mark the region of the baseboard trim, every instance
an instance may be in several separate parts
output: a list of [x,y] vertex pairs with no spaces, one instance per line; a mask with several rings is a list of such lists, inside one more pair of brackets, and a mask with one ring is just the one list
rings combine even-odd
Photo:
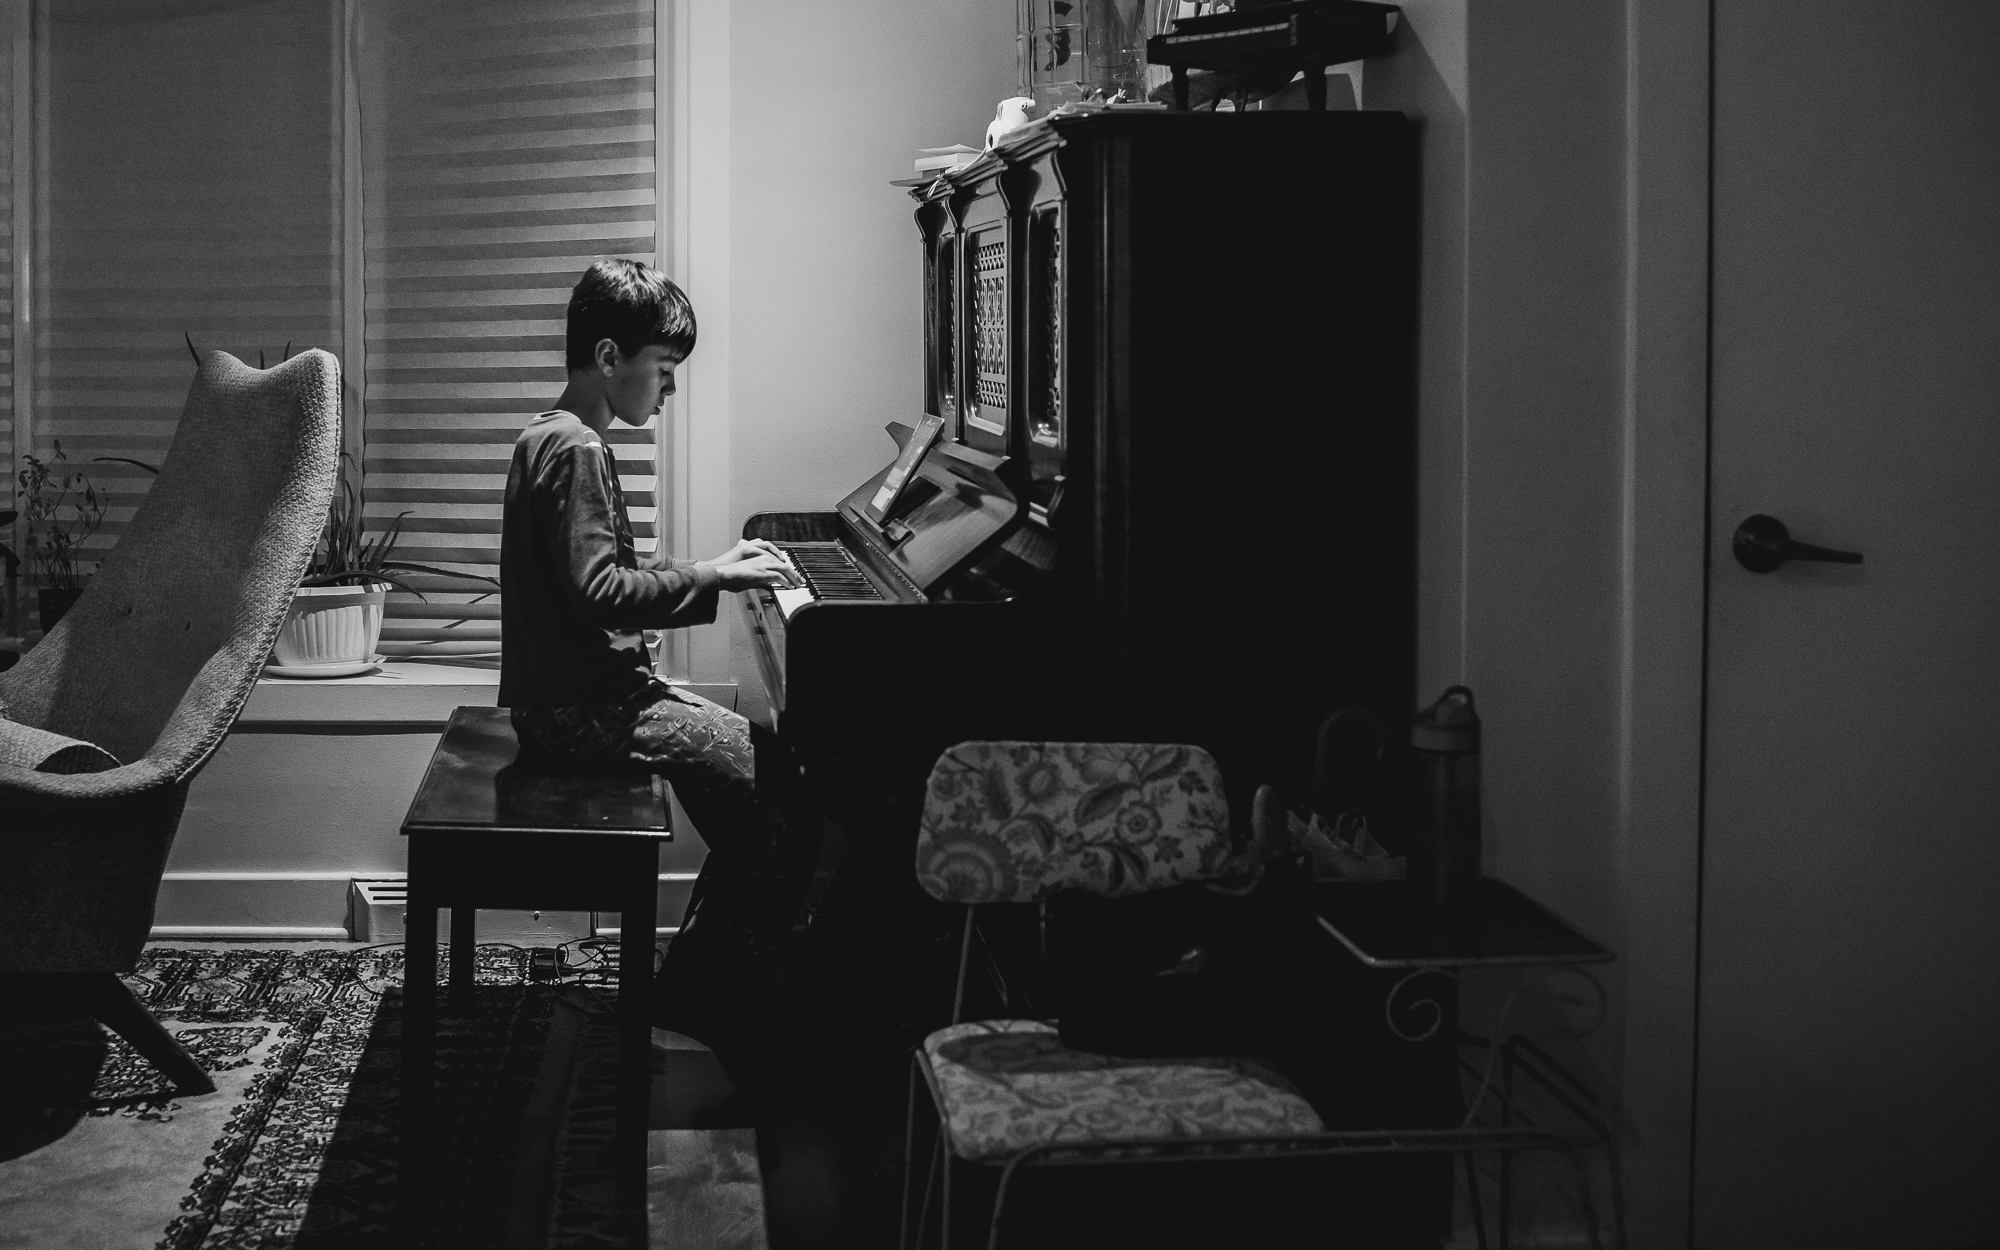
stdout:
[[[349,895],[353,879],[397,879],[404,873],[357,871],[169,871],[163,875],[150,940],[268,940],[350,938]],[[531,913],[481,912],[481,940],[530,940],[539,942],[555,936],[541,922],[557,913],[529,919]],[[675,933],[698,873],[682,871],[658,873],[658,916],[674,923],[660,928],[661,934]],[[615,922],[616,913],[563,913],[567,927],[559,937],[610,936],[618,931],[596,926],[600,918]]]
[[353,871],[169,871],[164,873],[158,893],[152,937],[158,940],[208,935],[218,940],[334,936],[347,937],[347,895]]
[[[187,871],[169,870],[163,874],[163,881],[219,881],[242,882],[285,881],[347,881],[358,875],[367,876],[372,875],[348,870],[322,871]],[[403,876],[398,872],[373,875]]]
[[152,927],[147,938],[151,941],[201,940],[273,941],[288,940],[350,940],[346,927],[173,925]]

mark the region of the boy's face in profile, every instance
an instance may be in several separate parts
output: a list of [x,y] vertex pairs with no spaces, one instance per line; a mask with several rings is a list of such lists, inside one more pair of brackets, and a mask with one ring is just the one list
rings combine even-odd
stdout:
[[[607,339],[613,369],[605,388],[606,398],[614,416],[625,423],[636,426],[644,425],[676,390],[674,372],[682,358],[665,346],[651,343],[629,357]],[[601,343],[599,360],[604,360]]]

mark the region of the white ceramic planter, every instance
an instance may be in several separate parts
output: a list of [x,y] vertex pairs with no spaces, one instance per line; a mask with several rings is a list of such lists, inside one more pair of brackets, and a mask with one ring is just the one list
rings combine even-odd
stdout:
[[354,586],[298,587],[273,649],[273,663],[287,667],[366,663],[374,659],[381,629],[387,586],[383,582]]

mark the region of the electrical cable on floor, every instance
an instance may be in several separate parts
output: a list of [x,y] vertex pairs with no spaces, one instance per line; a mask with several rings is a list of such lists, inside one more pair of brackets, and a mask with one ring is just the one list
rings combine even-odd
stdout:
[[[554,947],[559,974],[539,981],[526,975],[533,951],[552,948],[531,948],[508,942],[479,942],[474,950],[503,949],[517,952],[525,984],[540,984],[557,990],[569,988],[579,990],[597,1004],[595,1010],[586,1008],[571,996],[558,996],[558,1000],[587,1016],[616,1015],[616,1004],[601,991],[606,984],[614,984],[618,966],[619,939],[595,936],[566,940]],[[353,969],[355,982],[366,992],[379,997],[402,982],[400,959],[406,945],[401,942],[384,942],[353,949],[349,954],[359,957],[378,952],[386,954],[380,976],[366,977],[358,966]],[[651,969],[656,974],[664,958],[664,947],[655,943]],[[439,942],[439,966],[448,965],[449,943]]]

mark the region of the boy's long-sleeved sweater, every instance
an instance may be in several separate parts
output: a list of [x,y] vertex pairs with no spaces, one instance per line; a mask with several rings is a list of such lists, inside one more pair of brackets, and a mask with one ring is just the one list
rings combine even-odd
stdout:
[[638,556],[610,447],[575,415],[558,409],[535,416],[516,440],[505,493],[501,555],[503,659],[498,703],[503,706],[574,706],[615,702],[646,685],[652,670],[640,631],[711,623],[717,611],[719,579],[715,568]]

